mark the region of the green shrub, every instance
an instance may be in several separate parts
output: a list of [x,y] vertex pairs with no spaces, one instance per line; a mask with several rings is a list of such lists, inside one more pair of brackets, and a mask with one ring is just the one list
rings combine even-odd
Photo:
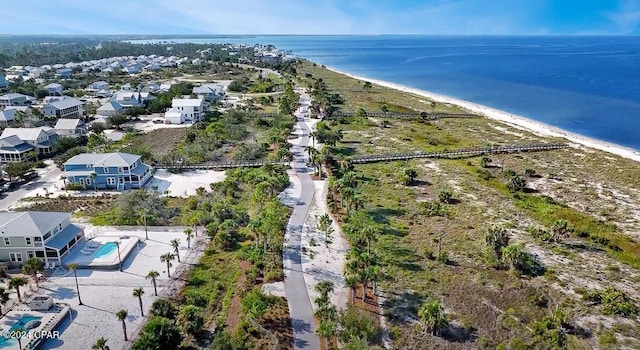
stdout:
[[604,290],[599,290],[595,289],[591,290],[583,291],[583,300],[593,303],[595,305],[602,305],[602,310],[604,314],[611,315],[616,315],[626,317],[632,316],[638,314],[638,308],[628,296],[617,288],[609,287]]
[[65,187],[63,188],[66,190],[70,190],[74,191],[85,190],[86,188],[86,186],[78,183],[72,182],[74,183],[67,183]]

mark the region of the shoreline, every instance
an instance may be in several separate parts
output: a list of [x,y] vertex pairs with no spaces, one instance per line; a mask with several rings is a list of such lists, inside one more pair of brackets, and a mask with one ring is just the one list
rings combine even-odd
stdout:
[[493,120],[495,120],[516,128],[527,131],[542,137],[559,137],[580,145],[590,148],[610,153],[633,161],[640,162],[640,152],[633,149],[612,143],[592,138],[568,131],[537,121],[480,104],[415,88],[408,87],[403,85],[386,81],[355,75],[324,65],[325,68],[336,73],[344,75],[357,80],[370,82],[370,83],[404,92],[413,94],[433,100],[437,102],[451,104]]

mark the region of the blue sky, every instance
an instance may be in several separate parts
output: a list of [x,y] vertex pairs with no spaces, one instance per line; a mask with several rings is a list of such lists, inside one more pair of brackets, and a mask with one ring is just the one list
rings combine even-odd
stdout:
[[508,34],[514,35],[563,34],[640,34],[640,0],[234,0],[0,0],[0,34]]

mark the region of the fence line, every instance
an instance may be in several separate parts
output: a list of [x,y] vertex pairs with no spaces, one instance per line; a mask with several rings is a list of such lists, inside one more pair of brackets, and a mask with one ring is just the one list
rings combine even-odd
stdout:
[[430,152],[397,153],[389,154],[365,155],[350,157],[351,161],[358,164],[385,161],[407,160],[421,158],[450,158],[473,157],[482,155],[493,154],[543,151],[554,150],[567,147],[567,144],[555,143],[537,143],[539,144],[517,145],[507,145],[490,147],[478,148],[462,149],[450,151]]

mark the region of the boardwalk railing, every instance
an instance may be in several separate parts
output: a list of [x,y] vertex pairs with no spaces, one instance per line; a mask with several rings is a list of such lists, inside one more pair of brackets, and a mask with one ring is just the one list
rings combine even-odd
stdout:
[[204,170],[227,169],[246,167],[260,167],[266,165],[281,165],[285,166],[289,164],[289,160],[285,160],[281,161],[248,161],[226,162],[209,162],[197,164],[181,164],[177,163],[173,164],[155,164],[152,166],[156,169],[164,169],[187,170]]
[[530,152],[554,150],[567,147],[567,144],[555,143],[539,143],[535,144],[505,145],[491,147],[462,149],[449,151],[431,152],[398,153],[390,154],[368,155],[355,156],[350,158],[353,163],[366,163],[386,161],[407,160],[421,158],[451,158],[472,157],[490,154]]
[[[448,113],[406,112],[367,112],[367,117],[389,118],[402,119],[408,119],[412,120],[416,119],[423,120],[432,120],[450,118],[476,118],[480,116],[474,114],[460,113]],[[356,112],[352,111],[338,111],[333,113],[329,119],[334,119],[340,117],[352,117],[356,115]],[[270,112],[259,112],[256,114],[260,117],[273,117],[278,116],[278,113]]]

